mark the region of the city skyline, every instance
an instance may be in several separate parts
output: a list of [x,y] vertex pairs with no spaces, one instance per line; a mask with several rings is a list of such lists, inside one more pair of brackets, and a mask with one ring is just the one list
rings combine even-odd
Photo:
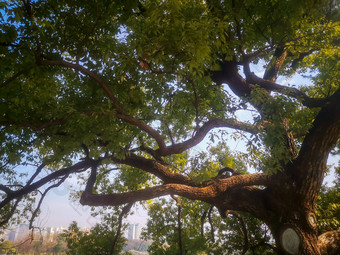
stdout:
[[[23,223],[13,226],[12,226],[5,230],[3,234],[0,237],[5,240],[8,240],[12,242],[19,242],[27,240],[29,238],[31,238],[34,240],[40,239],[42,237],[45,241],[49,241],[51,242],[56,241],[57,236],[67,230],[67,227],[63,226],[38,228],[29,229],[29,224]],[[129,224],[127,228],[124,232],[124,236],[129,240],[140,240],[141,230],[142,232],[142,226],[137,223]],[[80,231],[85,232],[90,232],[92,228],[88,227],[80,227]],[[32,237],[32,232],[33,233],[33,239]]]

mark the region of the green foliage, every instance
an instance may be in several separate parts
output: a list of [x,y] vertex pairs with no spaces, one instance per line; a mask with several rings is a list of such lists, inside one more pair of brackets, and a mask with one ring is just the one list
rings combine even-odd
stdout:
[[225,167],[230,167],[234,169],[240,173],[246,173],[245,163],[244,165],[242,158],[237,155],[233,154],[227,146],[224,143],[220,142],[215,145],[209,146],[206,151],[199,152],[198,154],[194,155],[188,160],[186,168],[190,168],[190,172],[187,174],[198,183],[201,183],[210,179],[217,176],[219,170]]
[[[59,167],[67,166],[82,153],[81,143],[89,147],[91,156],[96,157],[110,151],[122,156],[127,147],[145,145],[152,148],[156,146],[154,140],[137,128],[114,118],[116,111],[104,92],[93,79],[68,68],[38,66],[32,53],[37,47],[37,36],[42,51],[48,58],[67,61],[74,64],[78,63],[99,75],[106,82],[126,113],[154,127],[169,142],[179,142],[192,135],[197,127],[210,119],[233,117],[236,110],[240,110],[233,95],[224,92],[222,87],[211,86],[211,79],[206,73],[207,68],[217,66],[220,56],[241,59],[234,51],[241,48],[245,52],[255,52],[271,45],[286,44],[291,53],[284,68],[291,70],[288,65],[306,49],[324,47],[304,59],[298,71],[305,72],[309,68],[316,71],[317,75],[313,77],[316,85],[305,87],[309,94],[322,97],[331,94],[338,86],[338,48],[334,46],[339,35],[338,21],[327,21],[314,1],[304,1],[297,3],[293,1],[244,1],[240,3],[233,1],[212,1],[209,7],[205,1],[141,1],[143,8],[136,1],[94,2],[65,1],[59,0],[48,2],[34,2],[34,25],[30,20],[22,3],[4,2],[1,42],[15,44],[10,47],[0,46],[1,81],[4,82],[23,70],[24,74],[1,88],[0,114],[2,126],[0,134],[2,144],[0,151],[1,161],[12,165],[23,163],[28,155],[37,161],[52,162]],[[307,120],[311,120],[315,114],[284,98],[278,98],[266,106],[273,111],[267,114],[278,118],[269,128],[266,134],[259,137],[260,146],[250,148],[249,152],[260,161],[258,165],[266,171],[281,161],[289,160],[282,148],[282,127],[279,120],[287,116],[294,130],[305,131],[308,127]],[[141,59],[147,61],[152,70],[143,70],[138,64]],[[254,58],[254,63],[269,59],[270,53]],[[242,38],[237,38],[237,26],[242,26]],[[252,100],[267,100],[260,92]],[[282,116],[270,114],[282,109],[286,111]],[[218,9],[219,15],[213,15],[209,9]]]
[[317,205],[317,209],[316,213],[318,217],[318,229],[320,234],[327,231],[336,230],[340,230],[340,220],[339,222],[340,216],[340,166],[335,169],[335,175],[334,186],[328,187],[323,187],[320,193]]
[[67,254],[74,255],[78,254],[91,255],[119,254],[121,252],[126,241],[124,237],[120,235],[116,244],[113,250],[112,250],[117,230],[117,218],[114,214],[112,215],[104,215],[101,223],[97,224],[88,232],[81,231],[76,222],[71,223],[67,231],[62,235],[65,240],[67,244],[68,249]]
[[[249,254],[275,254],[270,246],[271,236],[266,226],[258,220],[246,214],[242,215],[247,231],[245,234],[239,219],[229,214],[226,219],[222,220],[217,211],[213,210],[209,213],[211,205],[200,202],[194,202],[180,197],[181,207],[181,230],[183,249],[187,254],[236,254],[240,254],[244,250],[245,242],[244,235],[247,234],[249,246],[247,250]],[[153,254],[177,254],[179,251],[178,217],[177,219],[178,209],[177,204],[171,199],[161,199],[149,205],[149,219],[147,223],[147,227],[143,233],[143,237],[147,240],[153,240],[149,248],[149,252]]]
[[6,241],[0,240],[0,252],[3,254],[16,254],[17,249],[14,244],[13,245],[10,241]]

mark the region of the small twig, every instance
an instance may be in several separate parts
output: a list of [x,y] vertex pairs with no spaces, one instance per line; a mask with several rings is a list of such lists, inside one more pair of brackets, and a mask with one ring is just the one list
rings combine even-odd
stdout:
[[178,228],[177,226],[178,236],[179,254],[180,255],[184,254],[183,253],[182,235],[182,221],[181,217],[182,205],[180,201],[177,196],[171,195],[172,198],[176,201],[177,205],[177,220]]
[[208,212],[208,219],[210,226],[210,231],[211,237],[213,244],[215,241],[215,232],[212,219],[211,216],[212,211],[214,207],[215,206],[211,206]]
[[201,235],[203,238],[204,234],[204,226],[205,220],[207,216],[208,212],[210,209],[209,210],[205,210],[202,215],[201,218]]
[[65,175],[64,177],[59,180],[59,182],[49,187],[43,192],[36,208],[32,214],[32,215],[29,222],[29,229],[31,229],[33,224],[34,220],[36,217],[40,209],[42,203],[45,197],[49,191],[53,188],[55,188],[61,185],[69,175]]
[[23,74],[31,70],[34,66],[35,65],[31,65],[31,66],[20,71],[15,74],[3,82],[0,86],[0,88],[2,88],[9,84],[9,83],[13,81]]

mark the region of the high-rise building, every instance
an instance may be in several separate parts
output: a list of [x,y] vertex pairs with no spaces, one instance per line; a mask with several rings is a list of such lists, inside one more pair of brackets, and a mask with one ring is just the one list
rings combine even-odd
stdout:
[[141,230],[141,226],[140,228],[139,224],[130,224],[128,228],[128,239],[131,240],[139,239],[140,238]]
[[9,233],[9,237],[7,238],[11,241],[21,241],[28,237],[29,233],[29,225],[27,224],[20,224],[17,228]]
[[9,232],[8,239],[9,241],[14,242],[16,237],[16,231],[13,230]]

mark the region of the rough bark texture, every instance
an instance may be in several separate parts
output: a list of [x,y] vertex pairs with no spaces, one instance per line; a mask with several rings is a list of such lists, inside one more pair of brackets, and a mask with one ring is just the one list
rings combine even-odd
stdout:
[[336,255],[340,254],[340,231],[338,231],[334,230],[336,231],[331,231],[324,233],[318,237],[318,239],[317,243],[320,250],[321,255]]

